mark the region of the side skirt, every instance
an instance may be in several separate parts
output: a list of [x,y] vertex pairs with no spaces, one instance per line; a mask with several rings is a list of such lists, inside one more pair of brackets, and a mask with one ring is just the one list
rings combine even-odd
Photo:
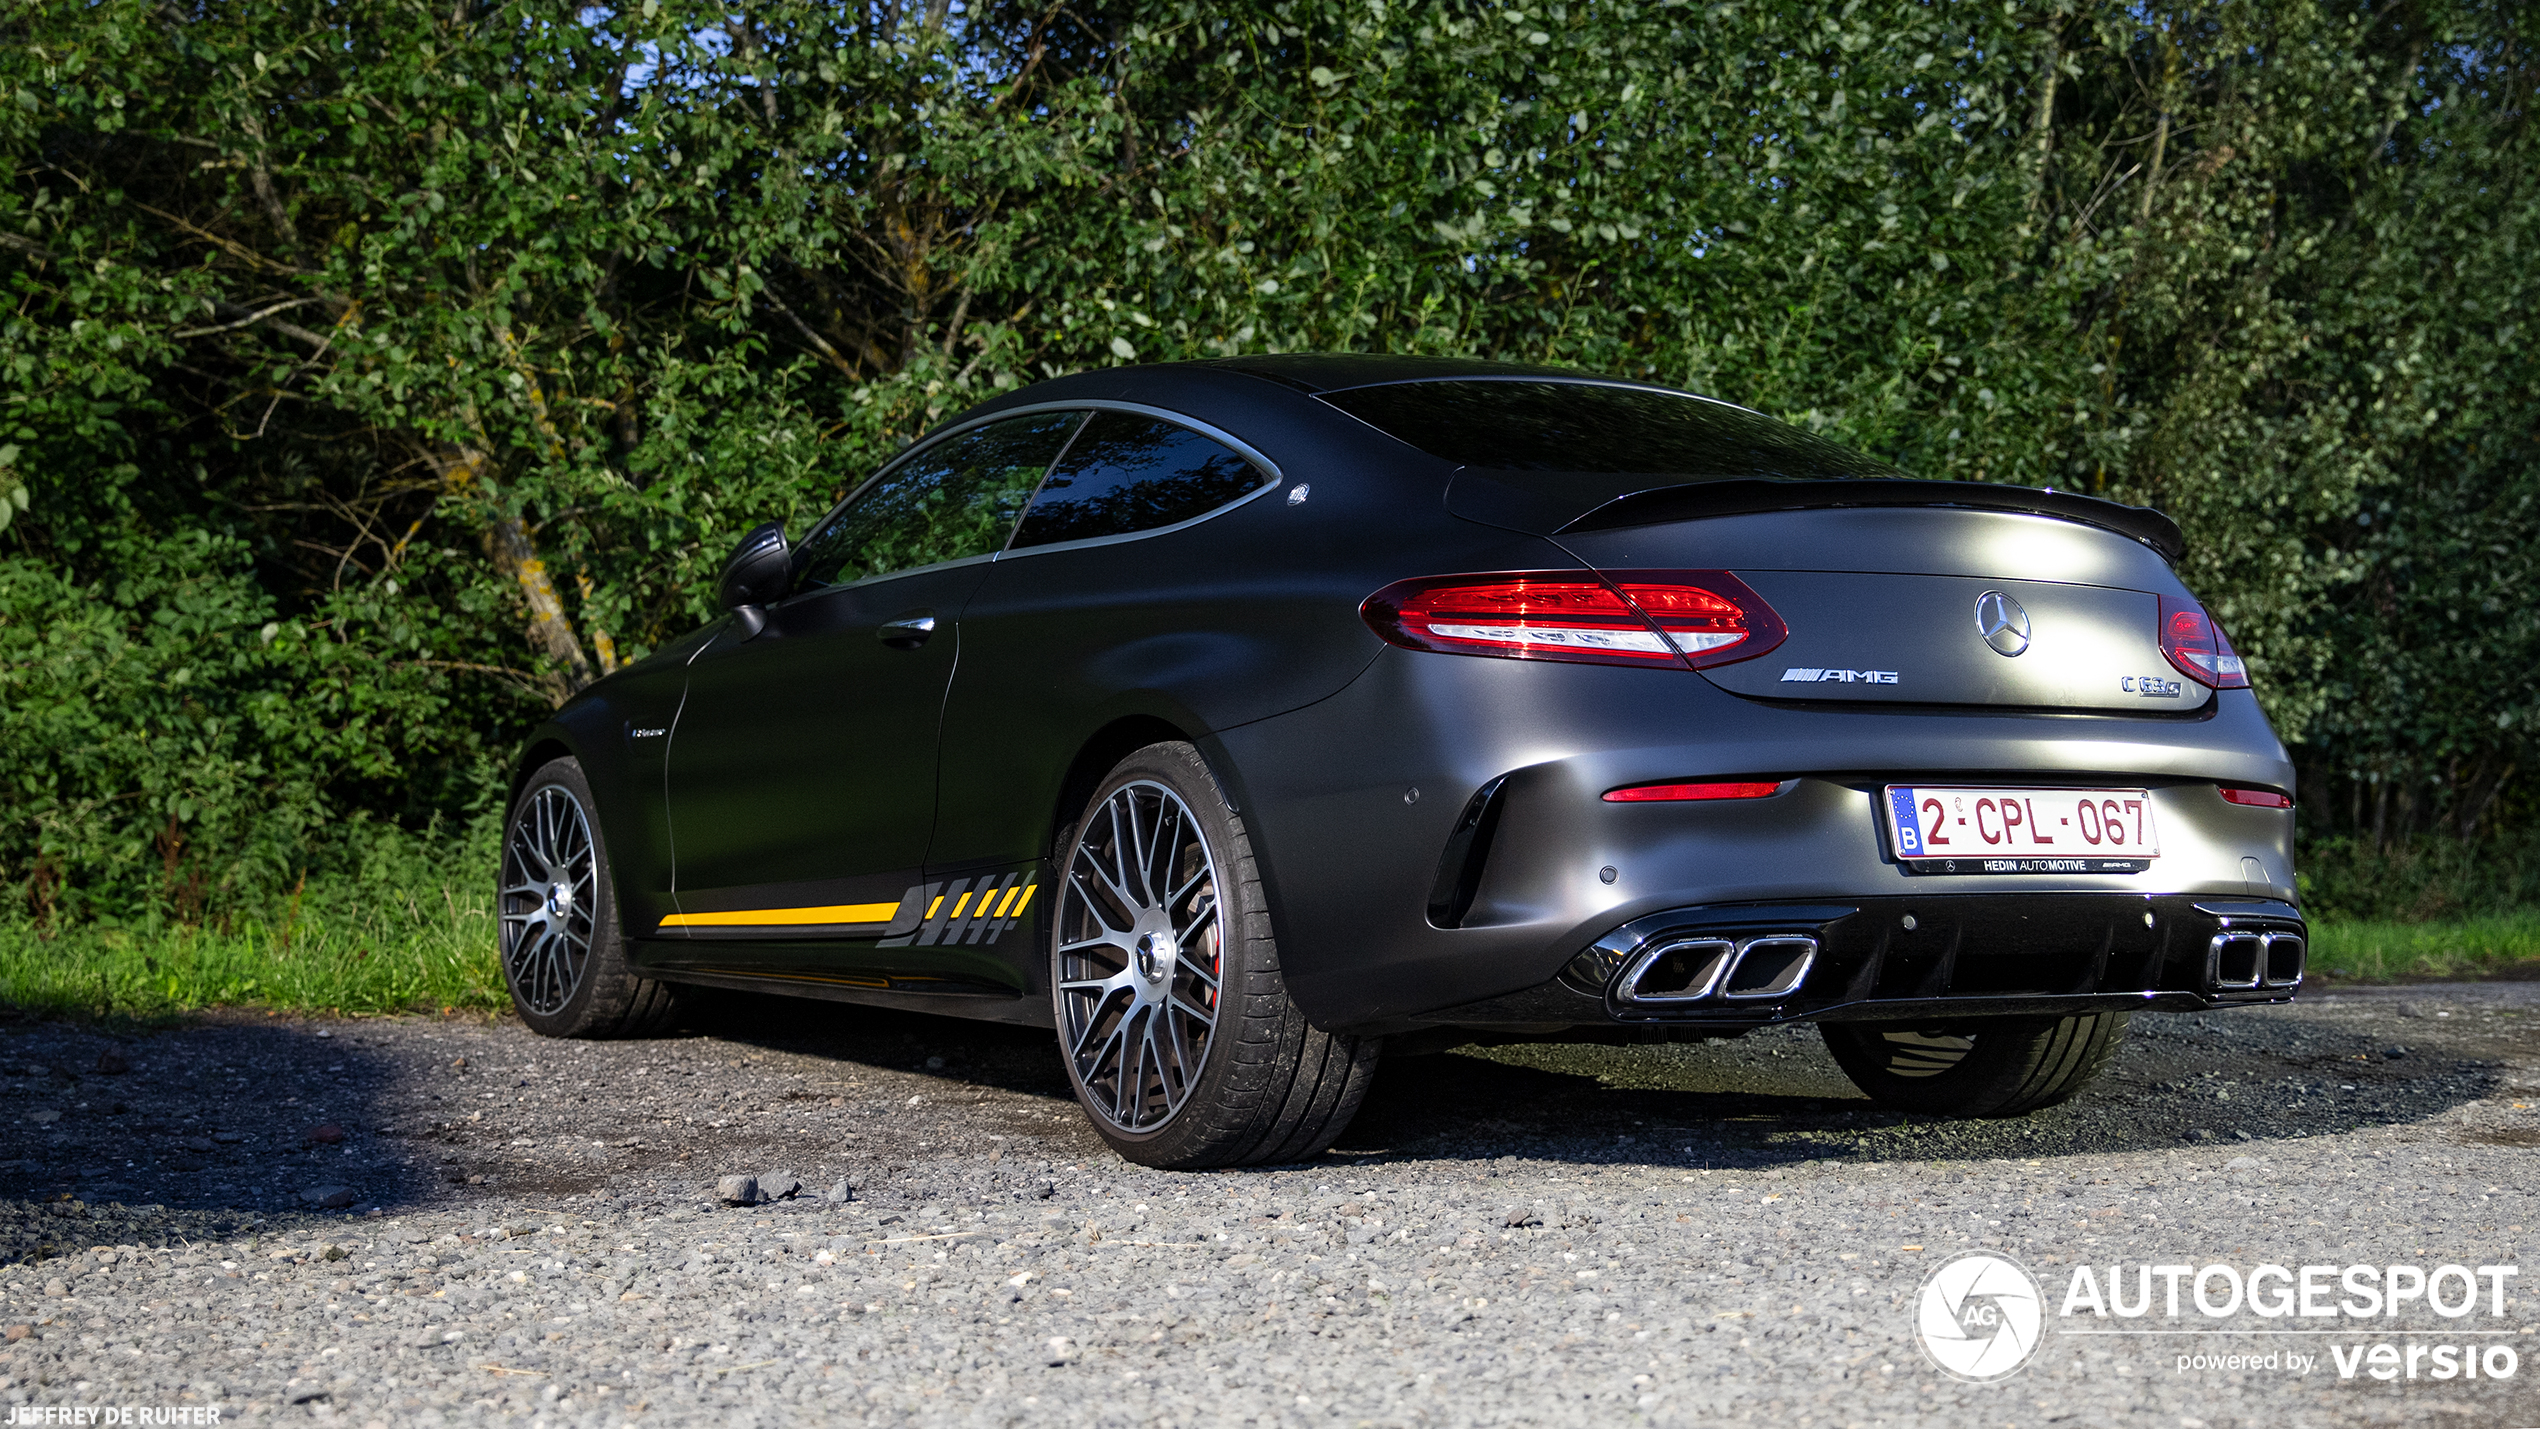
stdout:
[[829,1000],[890,1009],[1048,1029],[1056,1027],[1047,997],[1017,994],[1007,989],[914,977],[852,974],[826,975],[683,966],[644,968],[645,976],[672,983]]

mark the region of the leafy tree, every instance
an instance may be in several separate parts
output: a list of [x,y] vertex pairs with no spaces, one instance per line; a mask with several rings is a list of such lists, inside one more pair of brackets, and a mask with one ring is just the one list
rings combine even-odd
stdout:
[[2302,744],[2315,831],[2472,835],[2510,810],[2533,740],[2529,307],[2531,15],[2479,3],[1723,5],[972,0],[264,3],[38,0],[0,18],[0,645],[2,874],[44,909],[218,908],[286,883],[357,813],[413,821],[486,799],[509,739],[553,702],[706,616],[718,557],[757,520],[806,521],[898,445],[988,393],[1084,366],[1305,348],[1468,353],[1639,375],[1747,402],[1934,477],[2053,484],[2164,506],[2191,532],[2187,571],[2250,656],[2278,726]]

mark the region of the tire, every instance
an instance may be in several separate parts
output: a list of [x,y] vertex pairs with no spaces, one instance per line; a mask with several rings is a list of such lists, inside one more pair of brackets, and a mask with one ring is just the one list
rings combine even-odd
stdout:
[[2068,1100],[2099,1073],[2124,1037],[2131,1014],[2119,1011],[2053,1018],[1986,1019],[1946,1025],[1849,1023],[1819,1024],[1828,1049],[1850,1079],[1875,1102],[1900,1111],[1962,1117],[2011,1117]]
[[562,757],[539,768],[526,783],[505,819],[497,900],[499,949],[506,983],[521,1019],[535,1032],[549,1037],[600,1038],[639,1036],[663,1029],[674,1015],[675,991],[667,984],[637,976],[629,965],[609,859],[589,783],[575,760]]
[[1310,1026],[1287,995],[1274,934],[1245,828],[1194,746],[1177,741],[1146,746],[1115,765],[1059,845],[1061,878],[1049,959],[1061,1059],[1095,1130],[1125,1159],[1163,1169],[1188,1169],[1301,1161],[1321,1153],[1341,1133],[1363,1100],[1379,1055],[1380,1041],[1327,1034]]

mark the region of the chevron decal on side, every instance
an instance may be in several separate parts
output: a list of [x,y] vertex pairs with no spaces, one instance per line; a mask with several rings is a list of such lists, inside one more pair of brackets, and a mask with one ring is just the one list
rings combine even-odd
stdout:
[[878,946],[991,945],[1018,925],[1037,888],[1036,875],[1018,872],[927,883],[909,888]]

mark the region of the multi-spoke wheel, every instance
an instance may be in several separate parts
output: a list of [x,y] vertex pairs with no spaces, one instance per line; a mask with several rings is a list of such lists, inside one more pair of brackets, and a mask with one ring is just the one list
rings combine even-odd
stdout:
[[1148,1165],[1181,1168],[1295,1161],[1320,1153],[1346,1127],[1372,1077],[1378,1042],[1320,1032],[1305,1021],[1287,994],[1248,836],[1196,748],[1175,741],[1141,748],[1112,769],[1060,843],[1061,886],[1052,929],[1051,982],[1062,1056],[1095,1129],[1126,1157]]
[[1175,790],[1149,779],[1119,785],[1086,817],[1064,875],[1057,933],[1057,1000],[1062,1034],[1088,1110],[1120,1131],[1135,1133],[1157,1128],[1182,1109],[1196,1086],[1216,1032],[1223,976],[1223,931],[1219,921],[1218,873],[1194,815]]
[[595,843],[584,807],[562,783],[549,783],[531,791],[514,811],[504,844],[500,914],[503,966],[512,991],[522,1010],[550,1017],[560,1012],[581,984],[592,946],[598,874]]
[[649,1030],[666,1020],[672,1005],[668,986],[632,975],[620,934],[612,878],[589,784],[575,760],[559,759],[543,766],[528,779],[505,821],[497,904],[500,960],[518,1012],[531,1029],[550,1036],[616,1036]]
[[1897,1109],[1938,1115],[2014,1116],[2066,1100],[2078,1092],[2104,1065],[2124,1036],[2129,1016],[2122,1011],[2051,1018],[1982,1019],[1933,1028],[1851,1023],[1820,1024],[1831,1054],[1853,1082],[1875,1101]]

